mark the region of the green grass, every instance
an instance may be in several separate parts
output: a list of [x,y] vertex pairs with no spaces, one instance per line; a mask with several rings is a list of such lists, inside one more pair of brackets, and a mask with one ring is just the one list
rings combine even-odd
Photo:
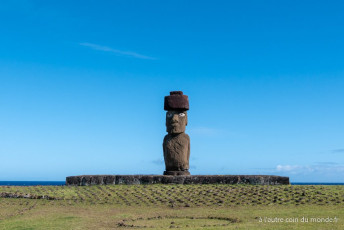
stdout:
[[[87,186],[83,187],[65,186],[31,186],[27,187],[5,186],[0,186],[0,197],[20,197],[18,198],[0,198],[0,229],[132,229],[136,228],[155,229],[173,228],[188,229],[325,229],[344,229],[344,186],[294,186],[214,185],[109,185],[107,186]],[[329,223],[311,222],[311,218],[328,218],[338,218],[337,222]],[[273,223],[274,218],[282,218],[283,222]],[[302,217],[308,218],[309,223],[301,223]],[[287,223],[285,221],[295,221]]]

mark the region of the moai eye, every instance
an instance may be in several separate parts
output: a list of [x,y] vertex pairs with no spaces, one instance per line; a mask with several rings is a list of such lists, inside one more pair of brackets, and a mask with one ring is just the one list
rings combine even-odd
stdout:
[[185,113],[179,113],[180,118],[181,117],[184,117],[185,115]]
[[167,113],[167,117],[170,118],[174,115],[171,113]]

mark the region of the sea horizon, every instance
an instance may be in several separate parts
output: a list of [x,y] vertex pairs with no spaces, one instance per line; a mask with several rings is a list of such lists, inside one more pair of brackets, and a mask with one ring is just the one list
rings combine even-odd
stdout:
[[[0,181],[0,186],[64,186],[66,182],[64,181]],[[344,185],[344,183],[340,182],[291,182],[291,185]]]

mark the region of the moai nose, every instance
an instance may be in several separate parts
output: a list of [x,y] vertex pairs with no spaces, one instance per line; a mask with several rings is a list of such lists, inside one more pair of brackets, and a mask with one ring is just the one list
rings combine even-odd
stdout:
[[172,118],[172,121],[179,121],[179,119],[178,114],[174,114]]

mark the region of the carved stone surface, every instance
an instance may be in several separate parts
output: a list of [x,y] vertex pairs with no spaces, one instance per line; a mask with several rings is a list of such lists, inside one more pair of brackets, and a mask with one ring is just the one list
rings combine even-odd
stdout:
[[166,171],[188,171],[189,167],[190,147],[190,140],[188,135],[184,133],[179,133],[181,134],[169,134],[165,136],[163,143],[164,159],[165,161]]
[[188,171],[164,171],[164,175],[171,175],[175,176],[184,175],[190,175],[190,172]]
[[165,97],[164,109],[167,110],[166,115],[166,130],[168,133],[165,137],[163,143],[163,150],[166,170],[163,175],[190,175],[189,171],[190,145],[190,140],[189,136],[185,132],[185,128],[187,124],[188,120],[187,115],[187,111],[189,108],[188,96],[184,95],[182,91],[172,91],[169,96]]
[[264,185],[289,185],[289,177],[274,176],[266,175],[199,175],[185,176],[181,175],[177,176],[163,175],[82,175],[80,176],[71,176],[66,178],[66,185],[74,185],[78,186],[95,185],[120,184],[134,185],[135,184],[241,184]]
[[187,95],[183,95],[183,92],[181,91],[171,91],[169,96],[165,96],[164,101],[164,110],[168,111],[171,110],[189,110],[189,104],[188,97]]

